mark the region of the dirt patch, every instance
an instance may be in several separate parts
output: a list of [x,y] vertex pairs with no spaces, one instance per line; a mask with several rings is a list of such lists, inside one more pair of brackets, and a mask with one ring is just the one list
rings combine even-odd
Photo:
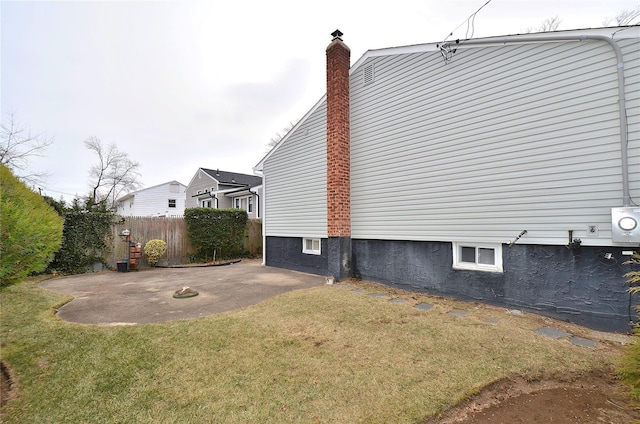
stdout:
[[0,362],[0,408],[4,407],[10,399],[12,399],[15,393],[13,382],[10,371],[3,362]]
[[522,377],[511,377],[492,384],[476,395],[438,417],[428,419],[423,424],[451,424],[455,423],[474,424],[505,423],[550,423],[563,424],[586,423],[631,423],[640,419],[640,408],[632,406],[632,400],[622,383],[615,377],[612,370],[601,370],[574,376],[560,375],[534,379]]

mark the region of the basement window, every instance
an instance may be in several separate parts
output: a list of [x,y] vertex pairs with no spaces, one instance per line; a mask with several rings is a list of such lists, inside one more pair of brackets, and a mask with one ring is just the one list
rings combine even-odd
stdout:
[[320,239],[306,238],[304,238],[303,241],[303,250],[302,248],[303,253],[308,254],[320,255],[321,253],[321,243]]
[[502,244],[487,244],[469,243],[453,242],[453,268],[458,269],[473,270],[493,272],[503,272],[502,255]]

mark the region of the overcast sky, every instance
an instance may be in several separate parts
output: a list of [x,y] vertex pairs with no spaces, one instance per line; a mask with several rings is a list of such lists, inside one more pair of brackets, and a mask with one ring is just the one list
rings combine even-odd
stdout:
[[[325,93],[325,50],[335,29],[342,30],[344,42],[350,47],[352,64],[369,49],[443,41],[455,29],[452,38],[465,38],[467,18],[484,5],[488,0],[332,0],[88,1],[0,1],[1,47],[1,111],[3,121],[11,113],[34,133],[43,133],[55,139],[42,158],[32,160],[32,170],[50,172],[42,193],[67,200],[88,193],[88,168],[97,160],[82,142],[93,135],[106,144],[112,143],[140,163],[144,188],[175,180],[187,185],[199,167],[252,174],[252,168],[263,158],[268,141],[292,121],[300,119]],[[475,15],[473,38],[521,33],[557,15],[561,20],[560,29],[595,28],[625,9],[635,9],[640,0],[492,0]]]

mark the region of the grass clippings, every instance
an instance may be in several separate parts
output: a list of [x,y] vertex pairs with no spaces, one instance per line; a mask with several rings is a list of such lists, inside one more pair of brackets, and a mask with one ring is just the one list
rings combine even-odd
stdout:
[[[532,315],[512,316],[497,308],[484,307],[411,293],[404,305],[390,302],[399,292],[389,292],[390,297],[376,299],[365,295],[382,289],[363,286],[363,294],[329,286],[289,292],[252,307],[208,317],[157,324],[116,327],[91,326],[63,322],[55,316],[55,309],[70,299],[39,288],[36,281],[30,280],[1,290],[0,359],[9,366],[20,389],[19,396],[2,408],[5,423],[114,422],[160,423],[228,422],[416,423],[441,412],[476,393],[489,384],[512,375],[535,377],[547,373],[579,373],[613,364],[619,356],[618,348],[603,342],[594,350],[538,335],[532,332],[550,320]],[[449,316],[448,311],[465,308],[471,312],[465,317]],[[428,312],[413,308],[418,302],[435,305]],[[489,324],[481,319],[499,314],[499,323]],[[573,334],[580,335],[578,327],[572,328]]]

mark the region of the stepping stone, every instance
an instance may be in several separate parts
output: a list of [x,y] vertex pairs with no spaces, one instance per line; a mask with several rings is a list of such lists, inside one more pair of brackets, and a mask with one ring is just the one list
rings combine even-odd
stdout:
[[389,300],[390,303],[394,303],[401,304],[407,303],[407,300],[402,298],[396,298]]
[[336,288],[353,289],[355,288],[355,286],[350,284],[341,284],[339,285],[335,285]]
[[372,293],[367,296],[369,297],[380,298],[384,297],[388,297],[388,295],[384,293]]
[[447,315],[459,317],[463,317],[467,316],[469,312],[465,310],[459,309],[454,309],[447,313],[449,314]]
[[433,305],[426,303],[420,303],[415,306],[416,309],[427,311],[431,310],[433,307]]
[[534,330],[534,332],[554,339],[557,339],[565,337],[572,336],[572,334],[561,331],[551,327],[543,327],[536,330]]
[[496,324],[500,321],[498,320],[500,319],[492,317],[489,317],[485,318],[481,318],[481,322],[482,321],[489,324]]
[[361,293],[365,291],[362,289],[357,289],[352,291],[354,293]]
[[575,336],[571,337],[570,341],[572,344],[588,348],[595,349],[597,345],[594,341],[587,339]]

